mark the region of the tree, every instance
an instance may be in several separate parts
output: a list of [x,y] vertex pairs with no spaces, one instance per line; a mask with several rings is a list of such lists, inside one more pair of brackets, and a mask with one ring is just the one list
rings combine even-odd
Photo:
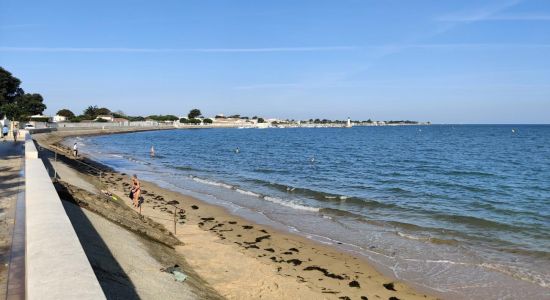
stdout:
[[193,119],[198,117],[202,115],[201,111],[198,109],[193,109],[189,112],[188,117],[189,119]]
[[75,117],[74,113],[71,110],[67,109],[62,109],[57,112],[57,115],[65,117],[69,119],[71,119]]
[[89,106],[83,111],[83,115],[84,115],[86,119],[92,119],[92,120],[96,118],[98,114],[98,112],[97,114],[98,109],[97,105],[93,105],[95,106]]
[[257,119],[257,122],[259,123],[263,123],[266,121],[264,119],[260,117],[260,118]]
[[97,115],[110,115],[111,113],[111,112],[108,108],[102,107],[103,108],[98,108],[96,112],[97,112]]
[[31,115],[40,114],[46,109],[46,105],[43,102],[43,97],[39,94],[26,94],[20,86],[21,82],[18,78],[14,77],[10,72],[0,67],[0,117],[6,116],[13,120],[21,120],[28,119]]
[[182,118],[178,121],[181,123],[185,124],[189,123],[189,120],[186,118]]
[[205,119],[203,121],[204,124],[212,124],[213,122],[213,120],[209,118]]
[[6,104],[13,103],[15,102],[15,99],[24,94],[23,88],[20,88],[21,81],[17,78],[13,76],[10,72],[1,67],[0,68],[0,107]]

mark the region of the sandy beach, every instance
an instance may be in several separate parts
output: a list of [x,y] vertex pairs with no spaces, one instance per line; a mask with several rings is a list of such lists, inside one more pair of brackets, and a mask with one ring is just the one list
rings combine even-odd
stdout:
[[[164,240],[167,251],[156,258],[168,255],[177,256],[188,269],[187,274],[194,279],[194,292],[189,293],[189,297],[214,298],[219,296],[230,299],[434,299],[434,297],[418,291],[403,283],[383,275],[366,261],[354,256],[320,244],[302,237],[257,224],[231,214],[222,208],[205,203],[195,198],[162,188],[151,182],[141,182],[144,201],[140,211],[132,208],[128,196],[130,178],[128,174],[115,172],[86,158],[79,159],[103,170],[101,183],[96,170],[74,162],[68,149],[60,144],[64,138],[75,135],[117,133],[98,130],[91,130],[84,132],[56,132],[33,135],[42,147],[58,151],[60,162],[68,176],[59,173],[59,181],[72,184],[68,191],[79,205],[85,208],[96,197],[104,197],[101,191],[111,193],[116,197],[114,201],[141,218],[145,217],[163,226],[164,230],[157,228],[158,234],[154,235],[147,225],[139,230],[126,225],[124,220],[116,220],[116,216],[107,219],[122,226],[124,230],[111,228],[109,235],[122,239],[129,239],[127,230],[134,231],[136,239],[147,238],[155,241]],[[164,287],[162,283],[147,287],[146,283],[129,276],[142,298],[155,298],[155,290]],[[93,227],[110,227],[104,221],[94,216]],[[152,274],[158,274],[161,263],[150,263],[155,267],[148,270]],[[178,293],[176,292],[163,294],[169,299]],[[122,246],[107,242],[109,249]],[[123,263],[114,255],[117,262],[129,266],[131,262]],[[129,220],[133,215],[128,212]],[[91,213],[84,209],[86,215]],[[87,198],[81,202],[79,198]],[[100,216],[102,211],[96,211]]]

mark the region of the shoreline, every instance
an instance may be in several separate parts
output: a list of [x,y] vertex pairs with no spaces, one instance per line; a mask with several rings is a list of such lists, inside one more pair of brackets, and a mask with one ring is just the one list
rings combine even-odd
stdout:
[[[210,263],[212,268],[231,265],[231,261],[221,257],[211,258],[201,257],[201,251],[197,251],[197,246],[204,244],[216,249],[227,257],[236,255],[235,259],[246,261],[247,269],[255,268],[264,272],[256,275],[269,278],[267,285],[260,288],[263,293],[274,283],[283,281],[287,284],[284,290],[292,294],[281,294],[281,289],[272,288],[269,295],[276,297],[304,297],[315,294],[319,297],[339,299],[390,298],[424,299],[429,298],[421,287],[401,283],[377,270],[374,264],[366,259],[293,233],[257,224],[233,214],[223,207],[213,205],[187,195],[161,187],[154,183],[143,181],[145,202],[143,208],[144,215],[154,219],[160,223],[170,230],[172,221],[165,218],[170,208],[165,199],[184,204],[187,215],[186,219],[178,219],[177,236],[185,245],[176,247],[190,262],[191,266],[222,295],[231,298],[238,292],[235,288],[242,284],[253,284],[258,278],[242,279],[233,283],[234,288],[225,283],[232,279],[216,274],[210,270],[201,270],[201,266]],[[85,157],[85,161],[103,169],[111,169],[104,174],[108,189],[121,198],[125,200],[127,175],[115,172],[109,167]],[[74,132],[52,133],[36,138],[44,145],[52,146],[60,150],[59,144],[63,139],[84,133]],[[248,288],[251,294],[240,294],[237,298],[258,296],[258,290]],[[100,135],[106,132],[99,130],[86,131],[86,135]],[[107,133],[126,133],[131,131]],[[205,232],[210,232],[205,238]],[[431,294],[435,293],[425,290]]]

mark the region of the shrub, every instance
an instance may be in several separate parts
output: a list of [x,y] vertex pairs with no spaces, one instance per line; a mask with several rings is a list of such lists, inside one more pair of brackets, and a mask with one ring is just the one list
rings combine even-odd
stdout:
[[179,121],[180,123],[184,123],[185,124],[189,123],[189,119],[185,118],[181,118]]
[[96,119],[95,122],[104,123],[109,121],[104,119],[98,118],[100,119]]
[[204,119],[203,122],[205,124],[212,124],[213,122],[213,120],[208,118],[206,119]]
[[194,119],[190,119],[187,121],[191,124],[196,125],[201,123],[201,120],[199,119],[192,118]]

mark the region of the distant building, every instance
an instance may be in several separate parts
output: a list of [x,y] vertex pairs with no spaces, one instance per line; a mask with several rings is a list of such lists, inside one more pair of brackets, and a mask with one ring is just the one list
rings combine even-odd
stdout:
[[113,122],[114,118],[113,115],[98,115],[96,118],[96,120],[101,119],[105,120],[109,122]]
[[59,122],[63,122],[67,121],[67,117],[59,115],[55,115],[52,120],[52,121],[56,123]]
[[128,119],[122,118],[113,118],[113,121],[111,121],[117,123],[121,124],[128,125],[129,121]]

